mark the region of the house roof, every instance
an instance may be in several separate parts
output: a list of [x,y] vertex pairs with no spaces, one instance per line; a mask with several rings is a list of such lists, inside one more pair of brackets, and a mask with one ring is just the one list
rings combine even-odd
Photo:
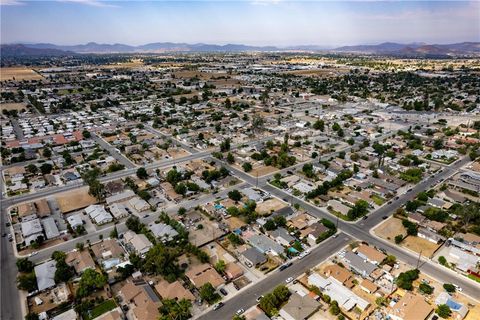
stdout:
[[363,276],[367,276],[371,274],[376,268],[376,266],[370,262],[366,262],[363,258],[356,254],[350,251],[347,251],[344,257],[345,259],[349,264],[350,268],[356,271],[362,275]]
[[334,278],[340,282],[348,287],[352,287],[353,285],[353,275],[351,272],[344,268],[336,264],[332,265],[328,265],[324,270],[324,274],[327,276],[330,276]]
[[55,286],[54,275],[55,277],[56,267],[56,261],[52,260],[50,260],[34,267],[34,271],[36,276],[37,286],[39,291]]
[[430,315],[433,310],[432,306],[426,302],[422,296],[414,294],[407,292],[393,307],[389,308],[389,314],[400,318],[404,320],[424,320]]
[[46,218],[41,221],[46,235],[47,240],[48,239],[52,239],[57,237],[61,234],[60,233],[53,217],[49,217],[47,218]]
[[301,296],[297,293],[293,293],[290,298],[288,302],[283,307],[280,311],[281,316],[283,312],[287,314],[292,318],[296,320],[301,320],[306,319],[315,312],[317,311],[320,306],[320,303],[308,295]]
[[256,265],[260,264],[266,261],[267,259],[264,254],[257,249],[253,247],[246,250],[242,253],[243,256],[253,264]]
[[155,223],[153,222],[149,224],[149,228],[155,237],[163,240],[168,241],[172,240],[174,237],[178,235],[178,233],[174,228],[169,225],[162,223]]
[[162,280],[155,285],[155,289],[160,295],[164,299],[179,299],[177,300],[186,299],[191,301],[195,300],[195,296],[187,289],[183,287],[181,283],[177,281],[170,283],[168,281]]
[[95,269],[95,263],[92,258],[88,250],[78,250],[76,251],[72,251],[68,252],[66,256],[65,261],[68,265],[73,266],[77,274],[81,273],[87,269],[88,268]]
[[358,246],[357,250],[357,254],[360,254],[365,256],[370,261],[379,263],[383,261],[387,256],[381,252],[374,248],[370,246],[361,244],[363,245]]
[[211,265],[207,264],[199,264],[201,265],[196,265],[190,268],[185,274],[196,287],[200,287],[207,283],[209,283],[216,288],[225,282],[223,278],[215,271]]
[[115,239],[104,239],[104,240],[93,245],[90,248],[97,259],[104,259],[107,257],[119,257],[123,254],[125,253],[121,246],[118,243]]

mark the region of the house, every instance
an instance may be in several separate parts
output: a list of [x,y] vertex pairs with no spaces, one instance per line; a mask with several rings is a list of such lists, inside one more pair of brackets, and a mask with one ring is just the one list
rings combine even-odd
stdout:
[[104,239],[104,240],[94,244],[90,248],[94,255],[97,260],[103,260],[115,258],[121,258],[125,253],[125,252],[115,239]]
[[90,269],[95,269],[95,263],[92,258],[88,250],[74,250],[69,252],[68,252],[65,259],[66,264],[74,268],[77,274],[82,274],[85,270]]
[[186,299],[191,301],[195,301],[195,296],[178,281],[178,280],[172,283],[162,280],[155,285],[155,289],[163,299],[172,299],[179,300]]
[[153,246],[153,245],[144,234],[136,234],[135,232],[128,230],[124,235],[124,242],[127,248],[136,253],[140,255],[143,255],[147,253]]
[[98,225],[109,223],[113,221],[113,218],[110,213],[108,213],[102,205],[91,205],[86,208],[85,207],[85,212],[90,216],[91,220],[97,224]]
[[71,320],[78,319],[77,313],[76,313],[74,309],[69,309],[69,310],[55,316],[56,317],[51,318],[51,320]]
[[357,248],[356,252],[359,256],[376,265],[379,265],[387,256],[373,247],[366,245],[362,244]]
[[436,244],[442,241],[445,241],[445,237],[442,236],[434,232],[433,232],[426,228],[419,228],[417,234],[418,237],[424,239]]
[[288,320],[303,320],[308,318],[316,312],[320,307],[320,303],[307,294],[301,296],[298,292],[294,292],[290,297],[287,303],[280,309],[279,314],[283,319]]
[[131,190],[125,190],[124,192],[110,196],[106,198],[106,204],[109,206],[115,203],[118,203],[127,201],[135,197],[137,195]]
[[118,220],[122,218],[127,217],[129,214],[125,205],[120,203],[115,203],[111,205],[110,204],[109,209],[114,218]]
[[369,302],[356,295],[356,294],[332,277],[324,278],[317,273],[313,273],[308,276],[308,284],[313,285],[317,287],[325,294],[329,295],[331,299],[337,301],[339,306],[340,307],[347,311],[349,311],[356,307],[363,311],[363,310],[367,309],[370,304]]
[[412,222],[418,224],[422,224],[425,219],[426,218],[422,215],[416,212],[411,212],[413,213],[409,213],[407,219]]
[[70,225],[72,229],[76,229],[78,226],[82,226],[83,225],[83,221],[80,214],[75,214],[67,217],[67,221]]
[[330,265],[325,268],[323,272],[326,277],[331,277],[335,278],[338,282],[342,284],[348,288],[353,288],[354,284],[354,276],[351,272],[344,268],[336,264],[332,265]]
[[216,288],[225,283],[225,281],[215,270],[211,265],[205,263],[205,264],[196,265],[190,268],[185,274],[189,279],[192,283],[194,285],[199,288],[205,284],[209,283]]
[[49,218],[42,219],[41,222],[43,226],[45,233],[47,239],[52,239],[56,238],[60,236],[60,233],[57,226],[55,221],[53,217],[47,217]]
[[360,284],[360,288],[366,292],[370,294],[371,294],[375,293],[378,289],[378,286],[374,283],[371,281],[367,279],[363,279],[363,280]]
[[229,280],[233,280],[238,278],[244,274],[244,272],[242,268],[236,263],[234,262],[226,263],[225,274]]
[[414,294],[410,292],[406,292],[406,294],[397,302],[393,306],[388,308],[387,312],[389,317],[393,320],[423,320],[427,319],[433,310],[432,306],[425,301],[421,295]]
[[121,288],[119,292],[119,296],[123,304],[129,306],[131,310],[132,314],[132,318],[135,320],[146,320],[155,319],[159,318],[160,314],[158,309],[161,303],[159,299],[152,289],[148,284],[142,285],[136,285],[130,282],[129,282]]
[[343,215],[347,215],[349,211],[351,208],[343,204],[337,200],[331,200],[327,202],[327,207],[330,207],[332,210],[337,212]]
[[284,247],[266,236],[262,234],[253,234],[247,239],[250,244],[261,252],[264,253],[270,252],[274,254],[280,254],[284,252]]
[[178,235],[178,233],[174,228],[169,225],[161,223],[157,223],[153,222],[148,225],[148,227],[155,237],[156,238],[160,239],[162,242],[166,242],[171,241]]
[[351,270],[358,273],[359,274],[364,278],[370,276],[371,273],[377,268],[376,265],[366,261],[365,259],[354,253],[348,250],[345,254],[344,258],[346,262],[347,262],[350,269]]
[[284,246],[288,246],[295,241],[295,238],[289,234],[287,230],[281,227],[278,228],[274,230],[268,231],[267,230],[267,234],[277,242],[282,245]]
[[120,307],[118,307],[105,313],[95,318],[95,320],[124,320],[125,318],[124,314]]
[[301,230],[306,228],[311,224],[313,223],[314,219],[314,218],[309,215],[305,213],[302,213],[290,219],[287,223],[288,226],[291,227]]
[[129,200],[129,204],[138,212],[143,212],[150,209],[150,205],[144,200],[138,197],[135,197]]
[[43,229],[41,223],[39,219],[34,218],[34,219],[27,221],[22,222],[21,225],[22,235],[27,246],[31,244],[32,242],[36,241],[39,236],[43,237]]
[[55,286],[55,280],[54,280],[56,269],[56,261],[50,260],[34,267],[35,277],[36,275],[37,287],[39,291],[51,288]]
[[330,230],[322,224],[317,222],[310,226],[300,231],[300,236],[302,239],[306,236],[308,241],[311,245],[315,244],[318,238],[319,238],[326,232]]
[[261,252],[257,249],[253,247],[246,250],[242,253],[243,259],[246,263],[256,267],[266,262],[267,258],[264,253]]

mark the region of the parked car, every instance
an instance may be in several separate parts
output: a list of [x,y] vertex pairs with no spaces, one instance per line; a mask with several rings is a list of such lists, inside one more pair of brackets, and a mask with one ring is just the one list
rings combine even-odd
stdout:
[[285,282],[288,283],[292,282],[293,281],[293,277],[290,277],[286,279]]
[[236,315],[241,315],[246,311],[242,308],[241,308],[236,311]]
[[213,306],[213,310],[217,310],[224,306],[224,303],[222,302],[220,302],[218,303]]
[[256,301],[257,303],[261,301],[260,300],[265,296],[261,295],[258,297],[257,297]]
[[228,293],[224,288],[221,288],[219,289],[220,293],[221,293],[225,296],[229,294]]

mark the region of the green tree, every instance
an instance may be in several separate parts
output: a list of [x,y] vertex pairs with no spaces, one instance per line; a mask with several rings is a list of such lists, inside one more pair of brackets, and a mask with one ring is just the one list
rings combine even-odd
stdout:
[[400,244],[403,240],[404,238],[402,234],[398,234],[400,235],[396,235],[394,239],[394,240],[396,244]]
[[33,312],[29,312],[25,317],[25,320],[39,320],[39,315],[37,313]]
[[128,229],[132,230],[133,232],[138,233],[140,232],[143,226],[143,224],[142,224],[137,216],[130,216],[126,221],[126,225]]
[[40,166],[40,170],[43,175],[48,174],[50,174],[53,169],[53,166],[49,163],[44,163]]
[[159,319],[162,320],[168,320],[172,319],[179,320],[188,320],[191,316],[191,309],[192,305],[190,301],[185,299],[178,301],[171,299],[163,299],[161,307],[159,309],[161,315]]
[[21,258],[16,261],[16,265],[19,272],[25,273],[29,273],[33,271],[34,267],[34,264],[27,258]]
[[417,269],[414,269],[407,271],[399,274],[399,275],[396,280],[396,282],[397,286],[403,289],[407,290],[411,290],[413,289],[413,285],[412,284],[414,280],[418,279],[419,274],[419,270]]
[[233,164],[235,161],[235,159],[232,153],[230,151],[227,155],[227,161],[229,164]]
[[162,244],[163,243],[158,243],[149,250],[145,256],[145,258],[141,267],[142,271],[162,275],[169,279],[173,282],[178,276],[180,271],[177,263],[178,249],[174,247],[168,247]]
[[95,291],[95,290],[103,288],[107,281],[107,277],[104,275],[92,269],[86,269],[83,273],[80,279],[78,288],[76,292],[76,296],[81,298],[89,295]]
[[25,290],[29,292],[36,290],[37,290],[36,274],[33,272],[30,273],[22,274],[17,277],[17,288],[21,290]]
[[456,287],[452,284],[445,283],[443,286],[443,287],[446,291],[450,293],[454,293],[456,291]]
[[113,227],[115,228],[111,231],[110,236],[111,238],[116,239],[118,238],[118,231],[116,226]]
[[204,300],[211,304],[218,300],[220,298],[219,294],[215,291],[215,289],[212,285],[212,284],[208,282],[202,286],[201,286],[199,291],[200,293],[200,297]]
[[422,282],[419,286],[419,288],[420,292],[421,292],[428,295],[433,293],[434,289],[433,287],[428,285],[429,284],[423,283]]
[[141,167],[137,169],[136,174],[139,179],[143,179],[143,180],[148,178],[148,174],[145,168],[143,167]]
[[436,312],[440,317],[445,319],[450,317],[451,313],[451,310],[449,306],[445,304],[442,304],[437,307]]
[[222,274],[224,273],[226,268],[226,264],[224,260],[220,260],[215,264],[215,268],[218,273]]
[[444,266],[447,264],[447,260],[444,256],[440,256],[438,259],[439,263]]
[[322,131],[323,133],[325,125],[325,124],[323,120],[320,119],[318,120],[313,124],[313,128],[316,130]]
[[242,166],[243,170],[246,172],[250,172],[253,168],[250,162],[245,162]]
[[83,130],[82,132],[83,138],[87,139],[91,138],[91,133],[87,130]]
[[240,201],[242,198],[242,194],[236,189],[233,190],[229,192],[228,193],[228,197],[232,200],[236,202]]

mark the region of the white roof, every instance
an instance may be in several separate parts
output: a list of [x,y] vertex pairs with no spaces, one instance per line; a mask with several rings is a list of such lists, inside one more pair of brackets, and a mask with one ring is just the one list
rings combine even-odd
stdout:
[[85,210],[92,220],[93,219],[97,224],[101,224],[109,222],[113,220],[113,217],[107,212],[103,206],[99,205],[90,205],[90,206],[85,209]]
[[81,218],[80,214],[74,214],[76,215],[72,215],[68,217],[67,216],[67,220],[71,227],[74,228],[78,226],[83,224],[82,218]]
[[60,234],[60,233],[53,217],[49,217],[42,220],[42,224],[44,228],[47,240],[48,239],[50,239],[58,237]]
[[43,231],[42,226],[39,219],[35,219],[28,221],[21,224],[22,233],[25,238],[35,234],[41,233]]
[[42,290],[55,286],[54,276],[56,271],[56,263],[54,260],[50,260],[34,267],[34,271],[36,276],[38,290],[42,291]]
[[50,320],[69,320],[78,319],[76,312],[75,313],[74,309],[69,309],[69,310],[54,317]]

